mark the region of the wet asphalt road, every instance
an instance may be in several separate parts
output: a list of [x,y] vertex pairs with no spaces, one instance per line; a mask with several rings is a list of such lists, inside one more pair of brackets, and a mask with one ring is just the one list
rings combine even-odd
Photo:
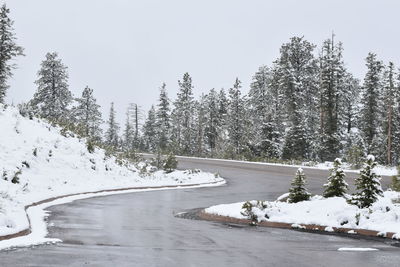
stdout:
[[[287,191],[291,180],[296,169],[287,167],[275,167],[241,163],[232,163],[190,159],[180,159],[180,168],[200,168],[207,171],[218,172],[227,179],[228,185],[219,187],[134,193],[88,199],[49,208],[52,213],[49,219],[50,236],[62,239],[63,243],[0,252],[0,266],[194,266],[356,266],[400,266],[400,249],[378,241],[364,240],[328,235],[314,234],[289,230],[240,226],[230,226],[219,223],[184,219],[173,217],[176,213],[195,208],[253,199],[263,199],[272,200]],[[309,179],[309,190],[313,193],[320,193],[327,171],[305,169]],[[375,252],[337,252],[339,247],[371,247],[380,249]],[[384,185],[390,180],[385,178]]]

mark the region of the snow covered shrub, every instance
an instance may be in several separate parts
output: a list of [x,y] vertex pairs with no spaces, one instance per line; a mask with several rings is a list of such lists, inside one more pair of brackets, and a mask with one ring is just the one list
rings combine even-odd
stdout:
[[22,167],[23,166],[27,168],[30,168],[30,164],[26,161],[23,161],[22,163]]
[[166,159],[166,160],[164,164],[163,168],[165,172],[170,173],[177,169],[178,161],[176,159],[174,154],[172,153],[170,153]]
[[162,151],[158,151],[155,158],[151,158],[150,160],[150,164],[158,169],[164,168],[163,167],[166,162],[166,161],[163,156],[161,152]]
[[183,172],[186,174],[196,174],[201,172],[201,170],[197,169],[190,169]]
[[130,151],[127,151],[123,153],[123,157],[133,163],[138,163],[144,160],[143,159],[143,158],[133,150],[128,150]]
[[351,204],[356,205],[360,208],[365,208],[369,207],[377,200],[379,196],[383,196],[383,192],[381,187],[380,178],[375,172],[374,168],[377,166],[374,156],[368,155],[365,163],[364,164],[363,168],[360,172],[360,176],[356,180],[356,187],[358,192],[352,196],[352,198],[348,201],[350,205]]
[[139,176],[141,177],[145,177],[149,175],[150,173],[148,169],[149,165],[146,161],[139,169]]
[[[250,225],[256,225],[259,221],[259,214],[263,214],[262,210],[264,210],[268,207],[265,201],[248,201],[243,204],[241,214],[246,217],[251,221]],[[264,217],[268,218],[268,217],[265,213]]]
[[95,151],[95,147],[93,141],[92,142],[89,138],[86,143],[87,149],[89,153],[93,153]]
[[21,169],[18,169],[15,173],[11,181],[13,184],[18,184],[19,182],[19,175],[23,174],[22,173]]
[[7,180],[6,181],[8,180],[8,175],[6,170],[3,170],[2,176],[3,180]]
[[342,164],[341,159],[337,158],[334,161],[334,166],[328,178],[328,182],[323,186],[325,187],[324,191],[323,196],[327,198],[330,197],[344,197],[345,194],[348,188],[348,184],[344,181],[346,176],[342,168]]
[[302,168],[299,168],[296,173],[296,177],[292,180],[291,184],[292,186],[289,191],[289,195],[288,202],[291,203],[296,203],[302,201],[309,200],[310,198],[310,193],[308,193],[305,187],[306,183],[306,177],[304,173]]

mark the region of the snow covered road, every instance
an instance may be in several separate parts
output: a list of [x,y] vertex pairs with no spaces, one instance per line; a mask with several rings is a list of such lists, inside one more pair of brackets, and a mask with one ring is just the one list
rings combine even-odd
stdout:
[[[219,223],[175,218],[174,214],[193,208],[206,207],[217,204],[241,201],[254,198],[272,200],[287,191],[295,169],[288,167],[261,166],[243,163],[235,163],[179,158],[181,168],[200,168],[206,171],[218,172],[228,181],[228,185],[219,187],[146,192],[100,197],[76,201],[72,203],[50,207],[49,227],[50,237],[62,239],[64,243],[0,252],[2,266],[55,266],[59,265],[80,266],[85,264],[89,266],[255,266],[397,266],[400,261],[400,249],[380,242],[298,232],[281,229],[225,226]],[[321,186],[325,181],[327,172],[322,170],[307,170],[309,181],[309,188],[312,193],[320,193]],[[371,252],[352,250],[342,253],[339,248],[373,248],[379,250]],[[384,185],[390,180],[385,176]]]

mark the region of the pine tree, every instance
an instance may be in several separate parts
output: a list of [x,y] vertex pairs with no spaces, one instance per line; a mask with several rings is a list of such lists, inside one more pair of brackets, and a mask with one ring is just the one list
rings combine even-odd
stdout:
[[341,112],[339,114],[339,127],[341,128],[340,132],[342,133],[341,140],[340,140],[343,145],[342,155],[345,155],[348,162],[347,155],[353,151],[359,151],[358,155],[364,156],[365,147],[359,128],[361,99],[360,98],[360,90],[359,81],[350,74],[346,73],[344,78],[343,91],[345,92],[343,95],[340,107]]
[[128,152],[134,150],[135,146],[135,140],[134,142],[135,132],[134,121],[136,104],[130,103],[128,106],[126,113],[126,118],[124,131],[123,136],[123,140],[124,146],[123,151]]
[[7,90],[9,86],[7,82],[8,78],[12,77],[12,70],[16,68],[16,64],[10,63],[16,56],[23,56],[23,48],[16,44],[16,37],[14,32],[13,23],[9,16],[10,11],[4,3],[0,10],[0,104],[4,102]]
[[360,125],[368,154],[385,155],[382,152],[382,123],[383,118],[382,111],[382,73],[383,67],[382,62],[376,59],[376,54],[370,53],[366,59],[366,65],[368,70],[364,79],[362,98],[363,106],[361,112]]
[[220,157],[224,157],[225,155],[225,151],[228,145],[228,133],[229,135],[228,128],[228,111],[229,101],[226,95],[226,93],[224,89],[223,88],[219,91],[218,96],[218,119],[220,127],[217,138],[216,142],[215,151],[215,156]]
[[324,42],[320,59],[320,130],[320,151],[319,155],[322,160],[332,160],[338,156],[340,151],[340,138],[341,140],[340,124],[339,120],[341,103],[343,80],[345,74],[344,67],[342,60],[342,48],[341,43],[334,45],[333,37]]
[[195,110],[194,115],[193,126],[192,128],[196,130],[195,135],[195,147],[194,151],[197,156],[204,156],[205,149],[204,147],[206,120],[206,97],[203,93],[198,101],[195,101],[194,110]]
[[394,134],[393,136],[394,124],[395,109],[396,97],[395,99],[396,94],[395,81],[394,64],[390,61],[388,65],[384,75],[383,97],[384,123],[383,122],[384,137],[386,145],[386,159],[385,163],[389,165],[393,165],[393,140]]
[[72,100],[72,95],[69,89],[67,68],[58,57],[58,53],[54,52],[52,53],[47,53],[46,58],[41,64],[41,68],[38,73],[38,80],[35,82],[38,87],[37,91],[31,101],[31,105],[34,107],[35,111],[40,117],[59,122],[67,119],[69,115],[68,107]]
[[170,114],[170,101],[167,94],[166,88],[166,84],[163,83],[160,90],[159,102],[157,106],[156,119],[157,128],[158,148],[162,151],[166,151],[169,146],[170,138],[171,124],[170,119],[171,121]]
[[219,110],[218,95],[215,89],[211,89],[209,93],[206,97],[206,101],[205,106],[206,104],[205,125],[205,142],[209,151],[210,151],[212,158],[215,154],[215,152],[219,140],[221,128],[221,115]]
[[72,113],[77,123],[82,129],[85,136],[89,137],[94,141],[101,142],[101,137],[102,131],[100,126],[102,122],[102,115],[100,111],[100,106],[96,102],[96,100],[93,94],[93,89],[86,86],[82,93],[81,98],[76,99],[78,105],[74,108]]
[[334,161],[334,166],[328,178],[328,182],[323,186],[325,187],[324,191],[323,196],[327,198],[332,197],[344,197],[346,192],[348,188],[348,184],[344,181],[346,176],[342,168],[342,164],[341,159],[337,158]]
[[310,199],[310,195],[307,191],[305,187],[306,183],[306,177],[304,173],[302,168],[299,168],[296,173],[296,175],[291,184],[292,187],[290,188],[289,193],[288,201],[291,203],[296,203],[302,201],[308,200]]
[[237,78],[232,88],[230,88],[229,93],[228,119],[227,120],[228,124],[229,140],[229,144],[232,151],[231,157],[236,158],[241,155],[244,150],[246,146],[246,123],[245,102],[241,94],[241,81]]
[[266,66],[261,66],[253,77],[253,80],[249,94],[250,116],[252,123],[252,137],[253,149],[257,156],[260,156],[268,158],[277,158],[279,155],[279,146],[278,142],[279,134],[274,118],[275,114],[275,108],[279,100],[279,96],[276,91],[271,88],[271,81],[272,77],[271,72]]
[[400,165],[400,70],[399,72],[396,85],[395,96],[394,113],[393,120],[393,140],[392,144],[393,150],[392,148],[393,154],[393,163],[399,165]]
[[192,154],[194,145],[194,131],[191,126],[193,125],[193,118],[194,106],[192,79],[188,73],[185,73],[182,81],[178,81],[179,86],[179,90],[176,101],[174,103],[175,107],[172,114],[174,127],[173,130],[173,139],[176,152],[186,155]]
[[147,118],[145,123],[143,127],[143,133],[144,137],[145,149],[149,152],[155,152],[157,148],[157,133],[156,116],[156,112],[154,106],[151,106],[150,110],[149,110]]
[[110,147],[117,149],[119,148],[119,125],[116,121],[116,113],[114,109],[114,104],[112,101],[110,109],[109,118],[107,122],[108,126],[107,130],[105,134],[105,144]]
[[363,168],[360,172],[360,176],[356,180],[356,187],[358,191],[349,201],[349,203],[357,205],[360,208],[365,208],[369,207],[377,200],[379,196],[383,196],[383,192],[381,186],[380,179],[382,178],[376,174],[374,169],[377,165],[376,161],[374,156],[368,155],[365,163],[364,164]]
[[289,43],[283,45],[280,50],[281,56],[275,63],[275,68],[274,75],[277,76],[277,83],[280,91],[284,97],[285,112],[286,116],[285,123],[287,127],[282,155],[283,159],[299,159],[310,158],[315,154],[314,143],[317,138],[318,118],[317,106],[318,99],[317,95],[318,67],[317,62],[313,55],[314,45],[300,37],[292,37]]

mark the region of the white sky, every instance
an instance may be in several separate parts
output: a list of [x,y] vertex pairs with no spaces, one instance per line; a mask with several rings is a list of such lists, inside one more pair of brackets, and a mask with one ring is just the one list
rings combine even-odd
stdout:
[[33,0],[7,0],[14,21],[19,44],[25,48],[26,57],[17,59],[18,68],[15,72],[8,95],[8,102],[18,103],[30,99],[36,89],[34,83],[39,66],[47,52],[57,51],[69,69],[71,91],[78,96],[86,85],[93,88],[104,113],[104,117],[108,117],[109,103],[114,100],[121,123],[128,103],[134,101],[147,110],[157,99],[161,83],[165,81],[170,97],[175,98],[177,90],[177,80],[181,78],[184,72],[189,72],[193,79],[196,96],[213,88],[229,88],[237,77],[242,80],[246,93],[252,76],[261,64],[270,65],[278,56],[280,45],[295,35],[304,35],[307,40],[319,45],[335,31],[336,38],[344,43],[344,56],[349,69],[360,79],[365,73],[364,59],[369,51],[376,52],[384,62],[391,60],[400,67],[400,1],[378,0],[206,0],[199,1],[183,0]]

